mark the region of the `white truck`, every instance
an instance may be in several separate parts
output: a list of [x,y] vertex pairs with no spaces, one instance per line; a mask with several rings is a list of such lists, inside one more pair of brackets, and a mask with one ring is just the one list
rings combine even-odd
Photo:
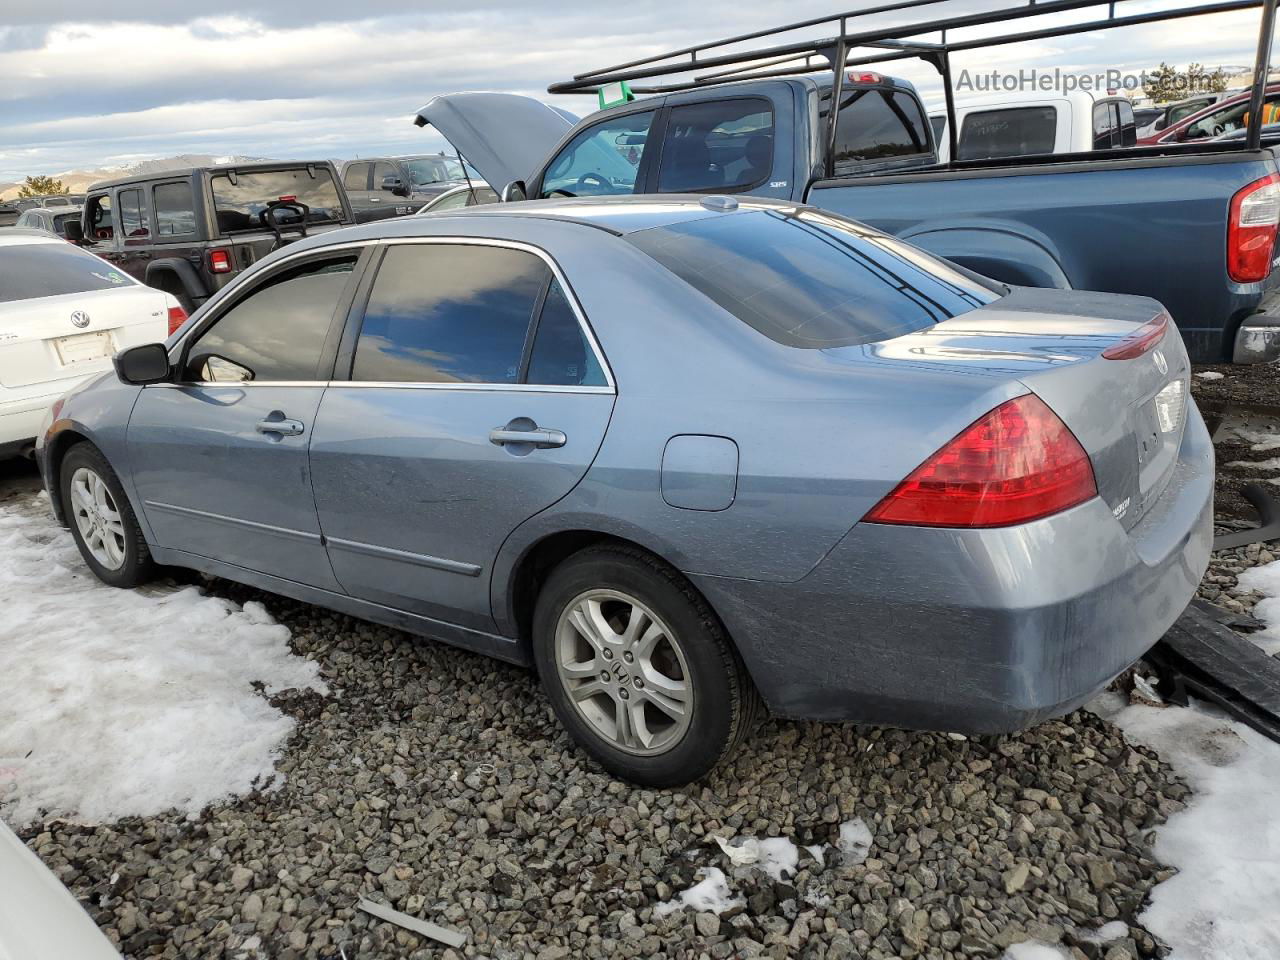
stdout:
[[[1136,128],[1132,104],[1126,96],[1112,94],[1098,95],[1083,90],[1046,96],[1035,92],[1016,92],[996,94],[957,102],[955,108],[958,127],[956,160],[975,160],[1036,155],[1085,152],[1135,146]],[[930,108],[929,116],[942,162],[950,161],[945,106],[938,104]]]

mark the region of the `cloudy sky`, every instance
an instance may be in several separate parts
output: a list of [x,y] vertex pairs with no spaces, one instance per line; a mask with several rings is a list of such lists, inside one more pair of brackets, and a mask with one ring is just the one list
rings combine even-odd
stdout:
[[[724,0],[569,3],[564,0],[375,0],[224,0],[214,5],[150,0],[0,0],[0,179],[107,166],[180,153],[240,154],[281,158],[335,158],[437,149],[441,141],[410,123],[415,110],[437,93],[464,90],[505,90],[545,96],[546,85],[582,70],[839,9],[841,0]],[[1135,72],[1160,62],[1240,65],[1252,63],[1256,10],[998,48],[957,59],[956,70],[1035,67],[1087,73],[1112,67]],[[886,68],[920,83],[927,98],[940,96],[931,69],[914,63]],[[1018,0],[944,0],[939,9],[949,14],[1014,4]],[[1124,0],[1122,11],[1188,6],[1191,0]],[[558,97],[557,104],[581,115],[594,108],[591,99]],[[1083,20],[1083,12],[1040,20]]]

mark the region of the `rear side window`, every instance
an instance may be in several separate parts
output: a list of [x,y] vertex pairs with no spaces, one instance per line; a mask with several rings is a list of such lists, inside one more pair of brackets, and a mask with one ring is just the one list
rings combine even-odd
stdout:
[[158,237],[190,236],[195,233],[195,216],[193,206],[191,185],[187,182],[159,184],[152,190]]
[[1113,105],[1108,102],[1097,104],[1093,107],[1092,114],[1094,140],[1093,145],[1093,150],[1102,150],[1109,149],[1117,140],[1117,118]]
[[1134,111],[1131,104],[1126,100],[1117,102],[1113,105],[1117,111],[1118,119],[1119,138],[1116,145],[1123,147],[1135,146],[1137,137],[1136,132],[1137,125]]
[[537,325],[528,367],[526,383],[547,385],[606,386],[605,376],[586,338],[575,313],[558,281],[552,279]]
[[118,195],[122,233],[126,239],[144,238],[149,236],[146,213],[142,200],[142,189],[121,190]]
[[[336,185],[327,167],[313,166],[310,173],[306,167],[273,171],[253,171],[218,173],[210,178],[218,229],[223,233],[253,230],[266,230],[266,210],[272,202],[289,199],[309,206],[308,223],[341,221],[342,208]],[[295,211],[283,211],[273,216],[279,224],[288,226],[301,219]]]
[[773,154],[773,111],[768,101],[758,97],[691,104],[675,107],[670,112],[663,146],[657,191],[667,193],[750,188],[763,182],[771,173]]
[[365,163],[352,163],[346,168],[343,178],[344,187],[349,190],[355,190],[362,191],[368,188],[367,182],[368,178],[369,164]]
[[316,381],[324,343],[335,307],[349,281],[357,258],[350,256],[300,265],[281,273],[237,303],[206,329],[190,347],[185,368],[185,379],[190,382]]
[[355,352],[352,380],[390,382],[514,384],[518,381],[521,361],[532,315],[551,273],[542,259],[524,251],[470,244],[403,244],[389,247],[374,282]]
[[[856,88],[843,91],[837,125],[834,164],[834,171],[837,176],[853,172],[864,162],[925,154],[930,151],[927,122],[917,99],[907,92],[874,88]],[[822,115],[824,119],[829,109],[830,92],[824,94]]]
[[969,113],[964,119],[957,145],[957,160],[971,160],[1052,153],[1056,144],[1057,112],[1053,106],[1002,109]]
[[131,281],[125,275],[101,259],[62,242],[0,245],[0,303],[109,289],[130,285]]
[[807,210],[795,212],[770,209],[698,220],[635,232],[625,238],[733,315],[772,340],[790,347],[821,348],[868,343],[897,337],[969,311],[997,299],[1000,294],[939,259],[887,235],[832,215]]
[[63,214],[55,216],[53,222],[53,230],[60,235],[65,236],[66,232],[66,225],[67,221],[79,222],[80,216],[78,213]]

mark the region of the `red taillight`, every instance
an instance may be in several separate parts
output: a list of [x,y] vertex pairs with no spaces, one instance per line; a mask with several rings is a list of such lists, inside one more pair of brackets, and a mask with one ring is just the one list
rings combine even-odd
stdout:
[[209,264],[210,270],[214,273],[226,273],[231,272],[233,268],[230,256],[229,251],[225,249],[214,249],[209,252]]
[[1143,355],[1160,343],[1166,332],[1170,319],[1168,314],[1163,312],[1115,344],[1103,351],[1102,357],[1115,360],[1128,360]]
[[1228,274],[1233,281],[1241,283],[1255,283],[1266,279],[1270,272],[1273,251],[1280,222],[1280,174],[1271,174],[1244,187],[1233,196],[1230,207],[1227,250]]
[[168,333],[171,335],[178,330],[187,319],[188,315],[181,306],[168,307]]
[[980,418],[912,472],[865,516],[865,522],[921,526],[978,528],[1008,526],[1042,518],[1089,500],[1098,494],[1091,462],[1076,437],[1042,400],[1030,393],[1006,402]]
[[852,83],[877,84],[882,82],[883,78],[880,74],[872,72],[851,72],[847,74],[848,81]]

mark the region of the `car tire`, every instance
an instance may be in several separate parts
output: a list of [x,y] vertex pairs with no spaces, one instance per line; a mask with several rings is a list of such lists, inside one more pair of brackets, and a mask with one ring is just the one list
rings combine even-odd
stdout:
[[583,549],[553,569],[539,593],[533,617],[533,653],[542,684],[560,721],[578,744],[612,774],[647,787],[678,787],[704,777],[739,746],[754,728],[763,707],[747,671],[720,622],[707,603],[677,571],[639,548],[605,545]]
[[65,515],[73,537],[86,564],[103,583],[120,588],[132,588],[148,581],[155,575],[155,565],[129,501],[116,474],[100,451],[88,441],[76,444],[64,455],[59,472],[59,492]]

